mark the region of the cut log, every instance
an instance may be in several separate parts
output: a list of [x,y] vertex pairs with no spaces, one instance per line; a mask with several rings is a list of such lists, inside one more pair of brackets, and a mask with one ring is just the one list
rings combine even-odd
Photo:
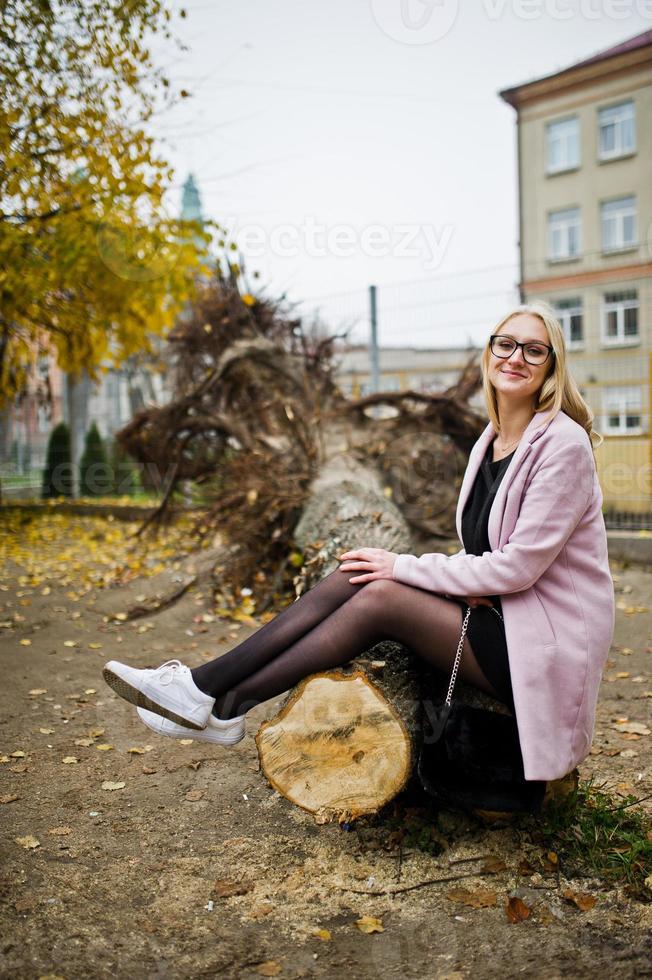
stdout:
[[349,822],[363,815],[375,814],[405,787],[413,771],[421,726],[419,701],[415,698],[418,682],[414,665],[397,644],[386,641],[373,648],[378,652],[382,646],[383,659],[367,660],[360,658],[344,668],[311,675],[296,686],[274,718],[262,724],[256,736],[261,768],[271,784],[281,795],[315,816],[316,822]]

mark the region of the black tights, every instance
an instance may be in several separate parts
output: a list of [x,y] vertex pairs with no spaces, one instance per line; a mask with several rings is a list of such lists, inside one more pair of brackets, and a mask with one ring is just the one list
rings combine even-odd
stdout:
[[[212,712],[219,718],[227,719],[244,713],[256,705],[287,691],[308,675],[344,665],[382,640],[396,640],[447,675],[451,672],[461,631],[462,611],[460,605],[437,594],[389,579],[380,579],[353,585],[347,580],[358,573],[337,568],[236,647],[210,662],[192,670],[193,679],[201,690],[217,699]],[[465,638],[458,676],[494,697],[499,697],[479,666],[467,638]]]

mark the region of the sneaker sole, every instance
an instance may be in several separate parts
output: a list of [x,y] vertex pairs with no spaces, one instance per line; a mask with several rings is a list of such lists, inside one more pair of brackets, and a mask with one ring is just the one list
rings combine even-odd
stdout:
[[[232,739],[216,739],[207,737],[199,738],[198,741],[202,741],[209,744],[222,745],[228,747],[238,743],[244,738],[246,733]],[[170,732],[161,732],[147,721],[139,717],[142,723],[155,734],[161,737],[169,737],[177,739],[181,739],[187,737],[180,733]],[[203,729],[201,735],[205,735],[206,729]]]
[[175,723],[194,731],[203,731],[202,726],[183,717],[169,709],[153,701],[139,690],[109,669],[103,668],[103,676],[105,681],[119,696],[138,707],[151,711],[166,718]]

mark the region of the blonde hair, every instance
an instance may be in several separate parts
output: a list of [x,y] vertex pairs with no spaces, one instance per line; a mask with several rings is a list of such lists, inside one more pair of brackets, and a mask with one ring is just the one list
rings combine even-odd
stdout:
[[[569,370],[563,329],[552,307],[543,300],[517,306],[508,312],[492,330],[492,334],[498,334],[512,317],[523,313],[539,317],[546,329],[554,354],[548,361],[549,371],[539,391],[534,413],[552,413],[553,419],[561,409],[587,432],[593,451],[605,441],[599,432],[593,429],[594,414],[582,396]],[[490,345],[488,340],[481,359],[483,391],[489,417],[497,433],[500,429],[496,391],[489,379]]]

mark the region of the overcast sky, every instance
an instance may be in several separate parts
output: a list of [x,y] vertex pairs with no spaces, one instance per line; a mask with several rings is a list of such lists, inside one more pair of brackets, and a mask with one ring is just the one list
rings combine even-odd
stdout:
[[248,271],[258,270],[266,293],[300,302],[299,313],[316,309],[333,330],[353,325],[352,340],[368,336],[368,285],[378,286],[380,343],[384,345],[440,346],[484,341],[493,324],[515,299],[518,274],[515,112],[499,98],[497,91],[558,70],[652,27],[652,0],[474,0],[463,5],[455,0],[236,0],[184,4],[188,18],[174,23],[190,50],[182,54],[169,47],[156,55],[173,81],[193,94],[158,120],[154,131],[178,175],[172,207],[179,207],[181,184],[189,171],[197,178],[205,214],[225,225],[243,250]]

